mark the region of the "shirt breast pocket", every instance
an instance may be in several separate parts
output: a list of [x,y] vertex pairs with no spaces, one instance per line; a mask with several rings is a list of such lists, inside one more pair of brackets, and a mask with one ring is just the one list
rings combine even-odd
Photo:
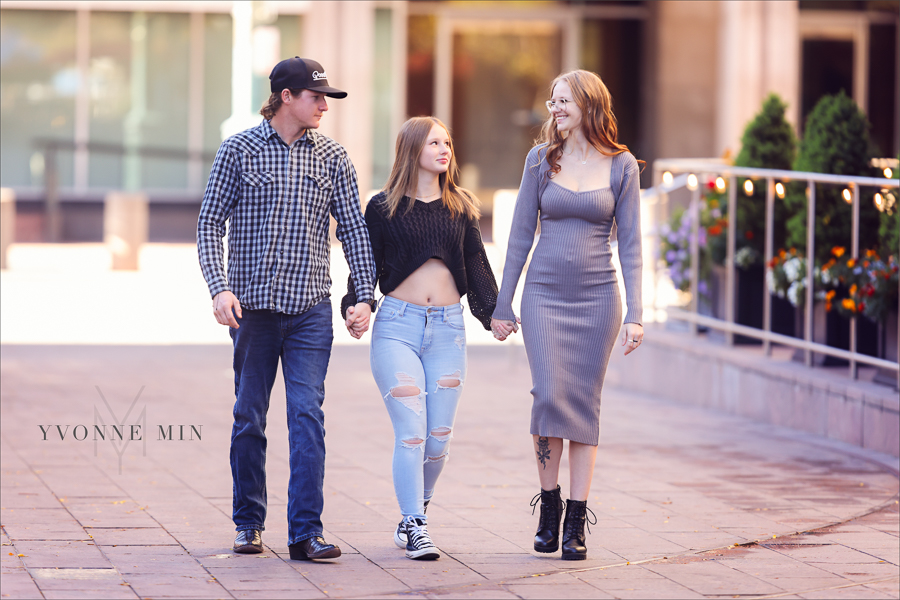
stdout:
[[319,207],[325,206],[330,202],[334,189],[332,181],[324,175],[306,174],[304,181],[304,187],[302,195],[302,200],[314,206]]
[[264,203],[273,199],[275,191],[274,176],[271,172],[254,172],[250,171],[241,173],[242,183],[242,192],[243,200],[249,203],[254,204]]

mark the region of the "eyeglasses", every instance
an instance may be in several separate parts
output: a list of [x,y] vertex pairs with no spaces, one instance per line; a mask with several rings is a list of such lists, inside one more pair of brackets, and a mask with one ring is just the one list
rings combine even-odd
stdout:
[[549,100],[545,102],[547,109],[552,112],[557,107],[561,109],[561,110],[565,110],[567,104],[573,101],[563,98],[558,99],[560,100]]

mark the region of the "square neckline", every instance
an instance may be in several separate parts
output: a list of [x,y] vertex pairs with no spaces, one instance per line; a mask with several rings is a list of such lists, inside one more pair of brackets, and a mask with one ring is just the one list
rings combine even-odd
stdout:
[[579,194],[597,192],[601,192],[605,190],[611,190],[611,185],[604,187],[600,188],[596,188],[589,190],[576,191],[568,188],[550,178],[549,182],[554,184],[558,187],[564,190],[574,194]]

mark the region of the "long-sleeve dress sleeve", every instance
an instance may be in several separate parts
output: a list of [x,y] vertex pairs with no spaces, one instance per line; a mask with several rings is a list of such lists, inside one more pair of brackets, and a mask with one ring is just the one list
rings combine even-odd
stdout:
[[634,157],[629,153],[621,153],[621,157],[625,162],[615,208],[615,218],[617,229],[618,251],[626,293],[626,313],[624,322],[641,324],[642,316],[642,247],[640,217],[639,167]]
[[517,198],[513,216],[501,286],[493,318],[500,320],[513,321],[515,317],[512,306],[516,288],[529,253],[533,245],[539,214],[539,202],[541,170],[539,166],[541,159],[539,152],[544,146],[533,147],[527,156],[522,179]]

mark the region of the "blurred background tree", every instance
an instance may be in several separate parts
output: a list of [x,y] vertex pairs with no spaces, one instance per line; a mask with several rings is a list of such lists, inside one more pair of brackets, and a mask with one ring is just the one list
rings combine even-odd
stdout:
[[[795,158],[797,142],[793,129],[785,118],[786,103],[776,94],[772,93],[764,100],[760,112],[747,125],[743,134],[741,150],[735,160],[735,166],[744,167],[790,170]],[[765,235],[765,209],[766,187],[764,181],[754,182],[753,193],[745,198],[745,179],[739,179],[737,210],[737,250],[749,246],[757,260],[762,257]],[[783,203],[776,200],[774,223],[775,227],[774,236],[776,247],[781,245],[785,237],[784,223],[786,219],[787,210]]]
[[[870,164],[871,152],[868,120],[855,102],[842,91],[835,95],[825,95],[814,107],[808,118],[794,167],[798,171],[846,175],[867,176],[876,175]],[[834,246],[849,246],[852,238],[852,206],[841,196],[845,187],[838,185],[816,184],[816,259],[821,263],[828,261]],[[805,249],[807,229],[807,202],[805,186],[795,185],[785,200],[790,216],[787,220],[787,246]],[[863,193],[860,209],[860,247],[879,249],[886,242],[879,234],[882,214],[864,200],[869,196]]]

